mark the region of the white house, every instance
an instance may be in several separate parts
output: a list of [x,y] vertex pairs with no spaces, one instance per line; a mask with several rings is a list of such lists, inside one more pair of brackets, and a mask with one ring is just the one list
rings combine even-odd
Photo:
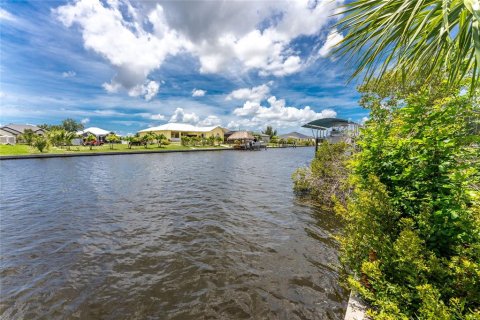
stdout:
[[77,135],[79,135],[83,137],[87,137],[90,133],[91,134],[95,136],[97,141],[101,142],[105,142],[105,138],[108,134],[112,133],[112,131],[108,131],[97,127],[90,127],[83,130],[77,132]]
[[16,144],[16,137],[11,133],[4,130],[0,129],[0,144],[8,144],[12,145]]

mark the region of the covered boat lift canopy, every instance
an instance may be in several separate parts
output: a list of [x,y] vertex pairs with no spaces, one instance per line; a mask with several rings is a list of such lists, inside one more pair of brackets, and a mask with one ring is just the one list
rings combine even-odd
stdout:
[[237,131],[230,135],[227,139],[227,141],[241,140],[242,141],[254,140],[254,136],[251,133],[247,131]]
[[332,131],[334,130],[344,135],[348,133],[353,136],[358,135],[360,125],[354,122],[348,120],[336,118],[324,118],[315,120],[304,125],[301,127],[312,129],[312,132],[315,139],[315,143],[316,151],[318,148],[318,142],[326,139],[332,135]]

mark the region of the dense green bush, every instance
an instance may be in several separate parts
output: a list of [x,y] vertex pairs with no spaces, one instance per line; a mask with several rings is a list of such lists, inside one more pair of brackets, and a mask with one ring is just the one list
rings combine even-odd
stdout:
[[341,259],[352,275],[348,280],[351,287],[357,290],[371,306],[370,314],[376,319],[480,319],[480,213],[479,144],[478,126],[480,122],[478,99],[470,95],[464,88],[448,89],[443,81],[439,80],[426,86],[404,90],[394,83],[384,82],[384,86],[362,86],[362,105],[371,110],[371,119],[367,122],[358,142],[360,150],[354,157],[350,184],[355,188],[346,206],[338,204],[336,210],[345,220],[344,236],[340,238],[342,246]]
[[346,186],[345,180],[348,176],[347,161],[352,148],[345,143],[332,144],[326,141],[320,144],[315,156],[311,163],[308,167],[299,168],[293,173],[292,177],[294,184],[294,191],[299,194],[307,194],[313,199],[319,202],[325,208],[331,208],[335,199],[339,200],[343,204],[350,191]]
[[45,136],[41,135],[37,135],[32,138],[32,146],[36,148],[41,152],[45,151],[43,150],[48,150],[49,142],[47,138]]
[[450,89],[442,79],[436,79],[427,85],[417,86],[411,83],[405,86],[392,75],[379,82],[361,87],[361,105],[370,110],[370,119],[366,123],[357,142],[357,151],[350,158],[352,148],[345,144],[321,144],[314,159],[308,168],[300,168],[293,175],[295,191],[308,194],[325,206],[335,205],[335,211],[344,222],[343,235],[338,237],[341,244],[340,258],[349,276],[346,283],[364,298],[370,307],[369,314],[373,319],[480,319],[480,113],[478,97],[467,92],[468,86]]

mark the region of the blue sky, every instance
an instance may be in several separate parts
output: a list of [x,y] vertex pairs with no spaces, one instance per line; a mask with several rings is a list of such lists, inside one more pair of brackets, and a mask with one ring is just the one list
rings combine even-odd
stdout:
[[280,1],[146,1],[110,0],[106,1],[80,0],[76,1],[2,1],[0,7],[1,54],[0,59],[0,123],[55,124],[68,117],[83,122],[86,127],[95,126],[125,134],[168,122],[186,122],[197,125],[220,125],[234,129],[261,129],[270,124],[281,132],[298,131],[303,123],[322,117],[334,116],[360,121],[369,113],[358,106],[357,82],[346,83],[350,72],[342,61],[331,57],[331,47],[343,37],[333,26],[337,18],[332,15],[343,2],[338,0],[284,2]]

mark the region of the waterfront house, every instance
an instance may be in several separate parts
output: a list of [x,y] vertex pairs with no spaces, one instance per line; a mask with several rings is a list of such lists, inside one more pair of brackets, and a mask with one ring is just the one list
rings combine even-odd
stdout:
[[14,137],[17,139],[19,135],[23,134],[27,129],[32,130],[32,132],[38,135],[44,135],[46,131],[41,128],[34,125],[26,124],[9,124],[0,128],[2,132],[6,132],[5,135],[9,135]]
[[105,141],[106,136],[114,132],[95,127],[90,127],[83,130],[77,132],[77,135],[84,137],[84,138],[91,134],[95,136],[98,143],[99,142],[104,143]]
[[41,128],[34,125],[26,124],[9,124],[0,128],[0,144],[16,144],[18,139],[27,129],[32,131],[35,134],[40,135],[44,135],[45,131]]
[[263,141],[261,142],[269,143],[270,141],[270,136],[267,134],[255,132],[252,132],[252,135],[257,138],[258,141]]
[[16,138],[14,135],[7,131],[0,129],[0,144],[8,144],[12,145],[16,144]]
[[212,136],[216,137],[220,137],[224,139],[225,130],[219,126],[201,127],[183,123],[168,123],[163,125],[149,128],[141,130],[137,133],[141,136],[149,132],[153,132],[156,134],[162,134],[171,141],[177,142],[181,140],[181,137],[195,137],[208,138]]

